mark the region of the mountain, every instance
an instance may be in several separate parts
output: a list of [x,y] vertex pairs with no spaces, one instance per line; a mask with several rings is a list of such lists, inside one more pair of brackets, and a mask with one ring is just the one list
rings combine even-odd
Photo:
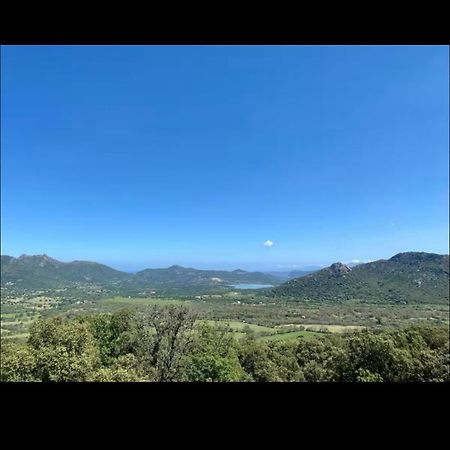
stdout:
[[248,272],[238,269],[232,272],[226,271],[200,270],[175,265],[168,268],[158,269],[148,269],[132,274],[113,269],[105,265],[87,261],[62,262],[45,255],[23,255],[17,258],[5,255],[1,255],[1,282],[2,286],[12,285],[16,287],[28,289],[38,289],[62,287],[71,283],[96,284],[120,284],[127,287],[133,286],[155,288],[169,288],[174,287],[178,288],[198,286],[209,287],[226,286],[230,284],[246,283],[263,284],[279,284],[279,279],[260,272]]
[[380,260],[351,267],[341,263],[336,263],[327,268],[300,278],[290,280],[271,290],[269,294],[279,297],[285,297],[290,300],[337,301],[357,300],[370,302],[413,303],[449,303],[449,256],[420,252],[407,252],[398,254],[387,260]]
[[242,283],[265,284],[279,284],[279,279],[273,276],[259,272],[247,272],[240,269],[233,271],[201,270],[179,266],[172,266],[166,269],[147,269],[136,273],[134,280],[137,283],[150,285],[156,287],[162,285],[166,287],[201,286],[217,286]]
[[98,283],[120,281],[126,279],[130,275],[111,268],[105,265],[87,261],[76,261],[65,263],[52,258],[44,254],[45,255],[23,255],[17,258],[9,256],[2,255],[1,260],[1,284],[5,285],[13,283],[18,287],[34,289],[59,287],[71,282]]

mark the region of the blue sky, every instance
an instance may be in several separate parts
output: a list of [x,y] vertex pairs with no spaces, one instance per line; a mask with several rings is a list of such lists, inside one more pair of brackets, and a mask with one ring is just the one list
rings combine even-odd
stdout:
[[[344,261],[387,258],[403,250],[448,253],[448,131],[448,46],[2,46],[2,114],[2,254],[46,254],[62,260],[90,259],[128,270],[177,264],[206,268],[279,269]],[[262,244],[267,240],[274,242],[270,248]]]

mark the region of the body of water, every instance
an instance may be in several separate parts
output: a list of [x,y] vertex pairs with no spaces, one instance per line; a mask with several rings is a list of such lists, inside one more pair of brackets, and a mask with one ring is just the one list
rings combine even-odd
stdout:
[[236,284],[232,285],[229,286],[231,286],[238,289],[256,289],[273,287],[273,285],[267,284]]

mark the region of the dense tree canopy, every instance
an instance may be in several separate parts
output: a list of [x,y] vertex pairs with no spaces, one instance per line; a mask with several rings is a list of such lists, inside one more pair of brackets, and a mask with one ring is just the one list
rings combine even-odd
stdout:
[[191,312],[183,307],[153,307],[143,313],[124,310],[109,314],[100,314],[69,320],[54,318],[36,321],[31,327],[27,343],[4,342],[1,349],[1,381],[172,381],[215,382],[242,381],[271,382],[275,381],[390,382],[449,381],[449,339],[447,326],[418,325],[381,331],[362,331],[339,337],[327,335],[310,340],[284,341],[259,341],[249,332],[242,340],[237,340],[227,327],[197,322]]

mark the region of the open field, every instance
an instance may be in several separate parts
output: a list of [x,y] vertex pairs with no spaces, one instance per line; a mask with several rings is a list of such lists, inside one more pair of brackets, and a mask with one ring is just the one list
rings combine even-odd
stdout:
[[178,305],[187,304],[191,303],[187,300],[170,299],[154,298],[133,298],[121,297],[117,296],[112,298],[103,299],[98,301],[97,304],[101,305],[114,306],[126,307],[139,306],[167,305]]
[[18,314],[16,313],[1,313],[0,318],[1,316],[1,321],[8,320],[14,320]]
[[27,331],[29,327],[33,322],[39,315],[38,313],[29,311],[24,309],[24,310],[16,312],[2,312],[0,316],[1,320],[1,329],[0,331],[2,339],[25,339],[28,335]]
[[10,335],[2,333],[1,338],[2,339],[12,339],[20,341],[24,341],[28,338],[29,334],[30,333],[22,333]]
[[238,321],[218,320],[201,320],[201,322],[205,322],[213,325],[216,324],[220,324],[229,325],[232,330],[237,331],[241,331],[247,329],[249,329],[255,332],[263,332],[276,333],[277,331],[275,328],[257,325],[255,324],[242,322]]
[[266,341],[279,341],[294,340],[300,338],[308,340],[314,339],[316,337],[322,334],[317,332],[311,331],[303,331],[295,331],[283,333],[280,333],[272,335],[260,337],[259,340]]
[[250,330],[255,333],[257,338],[269,335],[276,336],[280,333],[285,334],[284,340],[298,332],[319,332],[342,333],[354,331],[364,328],[383,328],[400,327],[408,324],[423,322],[448,324],[449,310],[448,305],[415,304],[406,305],[324,302],[320,303],[306,302],[285,303],[280,300],[270,302],[263,298],[257,298],[253,295],[232,296],[228,293],[211,298],[204,296],[200,299],[193,297],[136,297],[119,295],[93,299],[86,295],[68,302],[60,300],[61,292],[56,292],[54,297],[48,292],[43,294],[31,290],[26,295],[22,294],[16,297],[9,295],[6,302],[2,297],[1,312],[1,322],[2,336],[12,338],[25,335],[35,318],[59,315],[70,319],[80,315],[112,312],[124,308],[135,308],[142,311],[151,306],[184,305],[192,310],[199,320],[229,324],[237,337]]
[[279,330],[294,328],[301,328],[307,331],[325,332],[336,333],[344,333],[356,331],[359,331],[367,327],[355,325],[335,325],[313,324],[284,324],[286,325],[281,325],[274,327]]

